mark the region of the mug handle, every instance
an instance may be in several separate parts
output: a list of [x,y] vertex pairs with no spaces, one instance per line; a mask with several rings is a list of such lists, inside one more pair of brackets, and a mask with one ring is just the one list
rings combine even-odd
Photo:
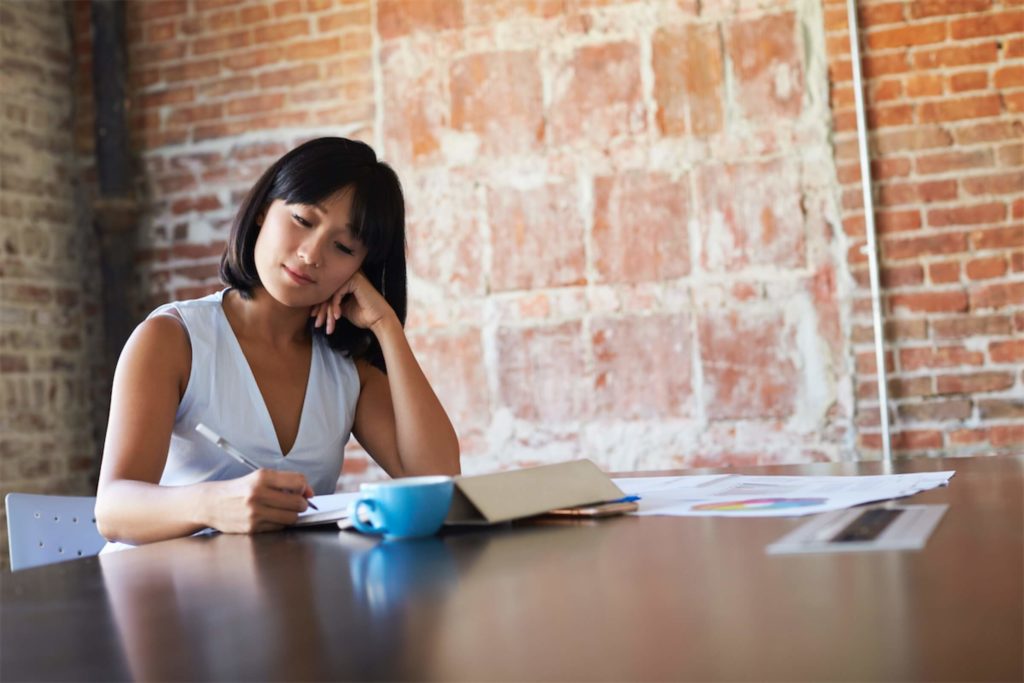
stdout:
[[[359,499],[353,503],[350,512],[350,516],[354,525],[360,532],[364,533],[373,534],[386,533],[386,527],[382,526],[374,526],[372,523],[373,515],[379,508],[377,501],[373,499]],[[371,523],[364,522],[360,516],[360,512],[365,509],[368,511]]]

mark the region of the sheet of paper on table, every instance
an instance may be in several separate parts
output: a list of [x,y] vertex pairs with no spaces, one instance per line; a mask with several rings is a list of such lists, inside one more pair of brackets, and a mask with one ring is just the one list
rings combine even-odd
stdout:
[[758,476],[731,474],[661,477],[620,478],[613,481],[627,494],[640,496],[638,515],[764,517],[805,515],[847,508],[876,501],[899,498],[948,484],[955,471],[856,476]]
[[299,514],[299,518],[294,526],[304,526],[334,522],[348,517],[349,504],[360,496],[358,492],[347,492],[314,496],[311,500],[320,510],[310,508]]

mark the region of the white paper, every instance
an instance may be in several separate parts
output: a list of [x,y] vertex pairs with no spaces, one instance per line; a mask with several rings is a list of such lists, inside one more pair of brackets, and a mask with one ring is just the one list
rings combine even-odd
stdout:
[[300,514],[295,526],[301,526],[333,522],[347,517],[349,504],[360,496],[358,492],[347,492],[314,496],[311,500],[320,510],[309,508]]
[[701,475],[670,477],[621,478],[613,480],[626,494],[640,496],[638,515],[761,517],[806,515],[841,509],[876,501],[903,497],[948,484],[955,471],[886,475],[804,476]]

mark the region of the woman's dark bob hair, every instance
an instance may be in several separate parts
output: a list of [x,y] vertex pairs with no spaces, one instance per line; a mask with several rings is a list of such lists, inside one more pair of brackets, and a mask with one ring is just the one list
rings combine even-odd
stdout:
[[[253,288],[261,286],[255,263],[254,248],[260,229],[257,219],[276,198],[292,204],[318,204],[345,188],[353,192],[351,222],[353,234],[368,250],[361,270],[374,286],[381,292],[404,326],[407,308],[404,198],[398,177],[388,165],[378,160],[372,148],[364,143],[343,138],[318,138],[306,142],[287,153],[266,170],[249,192],[236,215],[220,265],[220,277],[225,284],[237,290],[243,298],[251,298]],[[383,356],[378,342],[372,332],[358,328],[342,317],[332,335],[326,335],[323,328],[311,328],[314,333],[325,334],[330,346],[355,360],[364,359],[385,371]]]

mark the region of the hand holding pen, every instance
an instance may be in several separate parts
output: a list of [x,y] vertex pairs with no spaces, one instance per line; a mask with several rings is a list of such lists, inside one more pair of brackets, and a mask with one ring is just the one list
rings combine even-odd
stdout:
[[[233,446],[225,439],[207,426],[199,422],[196,427],[196,431],[202,436],[225,452],[234,459],[245,466],[254,471],[260,469],[260,466],[247,456]],[[307,503],[313,510],[318,510],[317,506],[307,499]]]

